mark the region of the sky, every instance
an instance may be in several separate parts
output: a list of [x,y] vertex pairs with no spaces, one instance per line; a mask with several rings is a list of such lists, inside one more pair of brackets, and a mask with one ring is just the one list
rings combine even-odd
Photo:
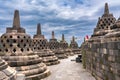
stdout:
[[36,35],[36,28],[38,23],[41,23],[42,33],[45,37],[45,38],[49,40],[51,37],[51,32],[53,31],[55,32],[55,36],[60,42],[62,34],[66,35],[65,36],[65,39],[69,44],[72,37],[73,36],[75,36],[77,41],[79,45],[83,42],[85,36],[88,35],[90,36],[93,32],[93,31],[96,26],[98,19],[98,17],[101,17],[104,12],[104,4],[107,2],[109,6],[110,13],[114,13],[113,14],[116,19],[118,19],[120,15],[120,0],[80,0],[0,0],[0,35],[1,35],[6,32],[6,27],[12,27],[14,10],[19,10],[20,17],[21,23],[21,27],[25,28],[27,34],[31,35],[31,38],[35,33]]

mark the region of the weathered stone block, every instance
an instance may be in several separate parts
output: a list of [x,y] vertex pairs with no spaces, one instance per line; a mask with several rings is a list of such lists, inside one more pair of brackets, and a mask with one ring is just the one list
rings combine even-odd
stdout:
[[108,49],[117,49],[118,47],[117,43],[115,42],[109,42],[107,46]]
[[115,62],[115,56],[109,56],[108,58],[108,62],[109,61]]
[[111,49],[110,48],[109,53],[111,56],[116,55],[118,56],[119,54],[119,50],[115,50]]
[[116,75],[115,76],[115,80],[120,80],[120,76]]

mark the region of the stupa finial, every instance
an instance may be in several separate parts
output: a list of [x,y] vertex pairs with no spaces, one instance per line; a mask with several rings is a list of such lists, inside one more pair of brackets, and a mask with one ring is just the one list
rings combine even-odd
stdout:
[[104,15],[105,14],[109,14],[109,10],[108,3],[105,3]]
[[75,37],[73,35],[72,40],[74,43],[75,41]]
[[62,41],[66,40],[64,38],[64,34],[62,34]]
[[13,24],[13,28],[20,28],[20,22],[19,11],[17,10],[15,10],[14,15]]
[[52,31],[52,39],[56,38],[54,36],[54,31]]
[[37,35],[41,35],[41,26],[39,22],[37,25]]

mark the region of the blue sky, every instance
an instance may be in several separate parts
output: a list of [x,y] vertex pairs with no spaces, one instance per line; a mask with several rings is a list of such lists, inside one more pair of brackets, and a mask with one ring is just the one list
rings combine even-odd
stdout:
[[0,35],[6,32],[6,27],[12,27],[14,10],[17,9],[20,11],[21,27],[25,28],[28,35],[29,33],[32,37],[36,32],[36,27],[37,23],[41,23],[42,28],[42,32],[48,40],[49,39],[51,38],[51,31],[55,31],[55,35],[58,40],[61,40],[61,35],[64,34],[65,34],[66,41],[70,42],[71,38],[73,35],[78,38],[76,40],[79,44],[79,45],[81,44],[83,40],[85,35],[89,35],[89,36],[93,33],[93,29],[94,29],[97,23],[98,17],[102,16],[102,15],[104,11],[104,6],[105,2],[108,2],[110,11],[110,13],[114,13],[113,14],[117,19],[120,15],[120,0],[102,0],[104,1],[98,0],[0,0]]

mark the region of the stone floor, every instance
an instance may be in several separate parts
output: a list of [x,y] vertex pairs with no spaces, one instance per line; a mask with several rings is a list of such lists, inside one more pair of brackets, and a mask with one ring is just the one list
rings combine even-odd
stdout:
[[81,63],[76,63],[75,61],[71,61],[71,60],[75,60],[76,56],[77,55],[73,56],[72,56],[66,59],[59,60],[61,61],[61,63],[57,65],[49,66],[48,67],[50,70],[52,74],[48,77],[44,79],[41,80],[95,80],[94,76],[93,78],[91,74],[84,69],[83,68]]

